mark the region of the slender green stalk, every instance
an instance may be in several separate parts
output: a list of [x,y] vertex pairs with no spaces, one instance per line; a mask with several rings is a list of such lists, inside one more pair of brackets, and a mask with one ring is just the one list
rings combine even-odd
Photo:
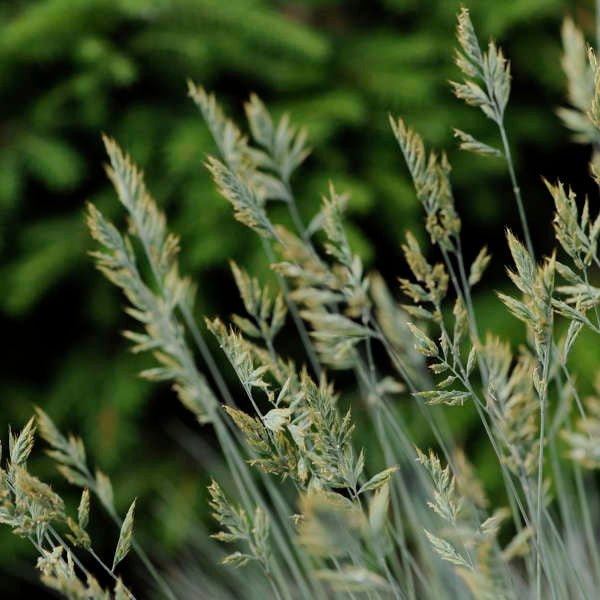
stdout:
[[182,303],[179,306],[182,315],[195,343],[199,350],[225,402],[231,406],[236,406],[235,402],[221,373],[203,337],[200,332],[188,306]]
[[526,214],[524,207],[520,188],[518,184],[510,149],[503,121],[499,121],[498,124],[502,140],[503,147],[513,191],[517,205],[522,227],[528,250],[532,258],[535,260],[535,254],[529,230]]
[[595,576],[595,580],[596,586],[600,585],[600,556],[598,552],[597,542],[597,538],[595,533],[588,500],[583,481],[581,470],[576,464],[574,467],[574,475],[576,484],[577,494],[581,508],[585,533],[590,551],[594,567],[593,572]]
[[[91,546],[88,551],[91,555],[100,565],[105,572],[116,582],[118,580],[114,573],[95,552]],[[136,598],[128,590],[128,593],[133,600]]]
[[600,49],[600,0],[596,0],[595,7],[595,13],[596,35],[596,39],[597,49]]
[[[398,541],[403,565],[408,597],[411,600],[416,600],[416,593],[412,566],[415,562],[408,548],[405,533],[401,521],[402,517],[400,513],[399,502],[397,498],[397,491],[395,482],[393,482],[391,492],[391,503],[397,530],[399,530]],[[378,437],[382,440],[387,466],[393,464],[394,458],[385,432],[382,424],[381,411],[376,409],[376,414],[374,420]],[[398,485],[403,485],[403,482]]]
[[[422,399],[418,398],[417,405],[425,418],[434,435],[436,441],[442,450],[448,463],[453,464],[452,456],[434,419],[428,405]],[[418,391],[412,382],[407,373],[402,361],[383,333],[381,331],[380,338],[389,355],[408,385],[409,389],[414,393]]]
[[[563,357],[555,343],[553,343],[553,352],[558,361],[570,387],[580,414],[584,423],[587,425],[587,416],[582,403],[577,387],[573,381]],[[591,434],[588,430],[588,436],[591,440]]]
[[[90,571],[85,567],[77,556],[72,550],[69,546],[61,537],[52,526],[48,526],[48,532],[44,534],[46,541],[50,544],[52,548],[56,547],[52,539],[53,538],[57,545],[61,546],[66,550],[70,552],[73,560],[74,564],[77,565],[86,576],[91,576]],[[112,575],[113,579],[115,579],[114,574]]]
[[[594,572],[596,576],[596,584],[600,586],[600,556],[596,536],[591,518],[589,502],[583,483],[583,479],[580,467],[575,463],[573,469],[578,497],[582,513],[584,529],[594,568]],[[572,380],[561,354],[557,352],[561,366],[578,405],[580,408],[583,421],[587,424],[587,418],[583,409],[577,389]],[[589,439],[593,439],[589,429],[586,429]],[[568,533],[575,528],[571,526],[566,528]],[[571,511],[566,511],[571,521]],[[569,430],[572,426],[569,422]],[[565,393],[561,387],[561,392]]]
[[539,447],[538,469],[536,527],[537,531],[537,557],[536,580],[536,594],[538,600],[542,600],[542,582],[541,573],[542,569],[541,565],[544,548],[543,547],[544,540],[541,525],[542,506],[543,498],[543,463],[544,447],[545,419],[547,396],[547,389],[548,385],[547,380],[550,356],[550,346],[545,347],[545,352],[542,376],[543,393],[540,399],[540,424]]
[[266,574],[266,577],[270,584],[274,595],[277,600],[282,600],[282,597],[276,584],[272,577],[268,574]]
[[[591,286],[589,282],[588,270],[586,266],[583,270],[585,284],[590,298],[593,298],[593,292]],[[595,302],[593,306],[598,330],[600,330],[600,315],[597,304]]]
[[446,249],[440,244],[440,248],[454,288],[457,295],[461,300],[467,309],[471,331],[475,340],[479,342],[478,328],[468,285],[464,272],[464,268],[462,256],[462,250],[460,244],[460,237],[456,235],[457,251],[455,252],[460,268],[461,278],[463,285],[459,284],[455,271]]
[[[396,497],[396,488],[393,483],[391,489],[392,504],[395,520],[400,531],[399,540],[400,549],[408,593],[408,597],[412,600],[416,599],[415,593],[414,580],[410,566],[410,553],[407,546],[403,527],[402,527],[398,504]],[[378,440],[380,440],[388,468],[394,464],[394,457],[390,447],[388,438],[383,426],[381,416],[381,411],[374,407],[370,409],[372,419],[375,424]],[[357,367],[359,373],[363,381],[369,388],[371,394],[374,390],[374,366],[372,358],[372,352],[368,343],[369,365],[369,378],[365,373],[361,362]]]
[[288,208],[295,227],[299,234],[301,235],[302,239],[312,247],[312,243],[309,236],[308,236],[297,207],[294,196],[292,194],[291,188],[288,183],[288,191],[290,194],[290,199],[287,203]]
[[467,279],[462,248],[462,243],[460,235],[456,236],[457,249],[456,254],[459,267],[459,271],[466,301],[466,306],[469,314],[472,320],[472,324],[476,340],[479,341],[479,334],[476,314],[473,303],[470,286]]
[[[220,444],[224,451],[226,459],[230,468],[237,468],[244,479],[244,482],[239,484],[241,496],[247,511],[251,513],[253,509],[252,503],[248,497],[247,490],[249,490],[255,498],[258,504],[262,506],[262,499],[246,471],[244,463],[240,459],[237,453],[230,450],[234,445],[226,429],[222,423],[216,424],[215,422],[215,428]],[[295,561],[287,550],[287,545],[276,523],[271,522],[274,538],[289,566],[295,565]],[[292,595],[286,580],[279,567],[277,561],[273,561],[273,568],[275,576],[287,600],[292,600]],[[301,576],[295,569],[291,569],[293,574],[297,576],[299,581],[303,580]]]

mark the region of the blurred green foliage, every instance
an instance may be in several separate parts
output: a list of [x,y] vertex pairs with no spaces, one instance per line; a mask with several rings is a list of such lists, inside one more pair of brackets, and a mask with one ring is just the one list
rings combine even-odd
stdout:
[[[10,352],[3,362],[1,423],[23,424],[34,403],[42,406],[61,426],[78,430],[101,468],[112,472],[115,486],[124,501],[135,494],[152,505],[152,491],[163,472],[194,500],[189,482],[195,466],[176,453],[162,420],[187,418],[172,399],[134,376],[146,360],[130,355],[118,333],[127,324],[116,292],[94,270],[85,252],[92,247],[82,217],[84,200],[91,199],[111,218],[123,217],[102,170],[101,130],[113,135],[147,173],[148,185],[169,216],[172,230],[182,236],[182,265],[199,283],[198,315],[231,312],[236,306],[226,260],[232,258],[265,278],[269,268],[253,235],[232,219],[229,205],[217,195],[202,162],[206,153],[214,151],[210,136],[185,91],[188,77],[214,91],[229,112],[241,118],[243,100],[256,91],[277,116],[288,111],[294,122],[306,125],[314,152],[294,182],[305,219],[317,206],[330,178],[352,194],[348,214],[351,242],[368,264],[381,269],[390,281],[403,270],[398,246],[407,227],[421,233],[420,211],[387,120],[387,113],[400,114],[421,133],[428,144],[449,149],[458,201],[470,245],[466,254],[474,257],[483,243],[489,243],[495,256],[491,283],[476,300],[484,324],[510,335],[521,335],[520,325],[505,315],[490,289],[504,286],[503,224],[518,223],[502,161],[458,153],[451,134],[454,125],[489,143],[496,142],[493,124],[452,97],[447,80],[459,77],[453,62],[455,17],[459,0],[369,0],[16,0],[0,4],[0,84],[3,114],[0,130],[0,323]],[[558,0],[468,1],[480,38],[495,37],[512,61],[514,84],[507,122],[528,210],[535,211],[534,236],[542,249],[550,245],[550,202],[540,184],[539,174],[583,182],[588,150],[573,146],[565,160],[567,138],[552,110],[563,98],[564,79],[560,69],[560,21],[569,11],[590,38],[594,32],[593,2]],[[157,536],[177,545],[176,525],[163,519],[162,531],[148,519]],[[0,556],[13,551],[2,531]],[[121,461],[133,452],[136,460]]]

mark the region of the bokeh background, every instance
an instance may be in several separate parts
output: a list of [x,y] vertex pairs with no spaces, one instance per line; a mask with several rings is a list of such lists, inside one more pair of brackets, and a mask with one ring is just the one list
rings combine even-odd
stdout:
[[[20,427],[38,404],[62,427],[84,437],[92,463],[111,474],[122,511],[134,495],[139,498],[138,532],[158,561],[175,562],[189,540],[183,515],[195,511],[201,523],[206,517],[205,488],[207,470],[220,471],[219,460],[212,454],[209,430],[191,446],[186,443],[196,426],[169,391],[138,379],[136,373],[150,363],[151,357],[131,355],[119,332],[129,325],[119,293],[96,272],[87,253],[93,247],[83,222],[84,202],[89,199],[121,224],[124,217],[103,171],[102,131],[114,136],[147,173],[148,185],[182,241],[182,268],[199,282],[197,315],[226,315],[240,308],[226,262],[231,258],[268,280],[269,268],[255,236],[232,218],[230,206],[216,194],[202,161],[214,148],[207,130],[186,92],[187,77],[215,92],[229,115],[243,119],[243,100],[256,91],[277,116],[289,111],[293,121],[307,127],[314,151],[293,181],[305,220],[315,211],[329,180],[352,194],[347,213],[350,240],[369,268],[379,269],[391,284],[404,269],[399,245],[409,227],[424,241],[420,210],[387,120],[388,113],[404,115],[430,145],[448,150],[468,260],[487,242],[495,258],[475,299],[482,326],[522,342],[523,328],[503,310],[493,291],[506,287],[503,227],[520,228],[503,161],[460,152],[452,135],[454,125],[495,146],[499,143],[492,123],[477,110],[463,106],[451,94],[448,80],[460,77],[453,61],[455,16],[461,4],[454,0],[15,0],[0,3],[0,325],[4,351],[0,384],[0,425]],[[560,22],[569,13],[592,41],[595,31],[593,0],[472,0],[467,3],[482,41],[493,35],[512,61],[513,89],[506,122],[538,254],[552,248],[551,203],[539,176],[568,180],[581,193],[590,193],[595,211],[597,194],[587,176],[588,148],[571,143],[554,110],[565,101],[565,79],[560,67]],[[3,597],[51,597],[37,585],[29,544],[0,528],[0,585]],[[453,417],[460,438],[491,491],[498,483],[490,453],[468,409]],[[108,557],[117,537],[97,509],[95,535]],[[588,386],[599,350],[574,350]],[[37,473],[54,478],[52,464],[38,458]],[[414,433],[426,445],[427,435],[423,426]],[[275,207],[274,220],[287,220]]]

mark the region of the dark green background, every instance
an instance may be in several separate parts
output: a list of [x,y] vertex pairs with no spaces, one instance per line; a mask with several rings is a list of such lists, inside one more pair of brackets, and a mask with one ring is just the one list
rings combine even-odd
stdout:
[[[230,206],[216,194],[202,161],[214,149],[208,132],[185,90],[188,77],[214,91],[230,115],[243,118],[242,102],[256,91],[278,116],[285,112],[308,129],[313,153],[294,180],[302,214],[307,219],[317,207],[329,179],[352,194],[347,217],[351,242],[369,267],[380,268],[392,286],[396,275],[405,272],[399,246],[408,227],[422,236],[421,213],[387,120],[388,112],[403,115],[431,145],[449,151],[468,261],[488,242],[495,259],[476,299],[481,325],[520,340],[523,328],[503,311],[492,290],[505,287],[503,226],[519,227],[503,161],[458,152],[451,128],[456,126],[495,146],[499,143],[492,123],[477,110],[463,106],[451,95],[448,80],[460,77],[453,61],[455,19],[460,3],[453,0],[303,1],[231,0],[15,0],[0,4],[0,280],[0,328],[6,355],[2,362],[0,424],[21,426],[38,403],[64,428],[84,436],[93,463],[111,474],[123,512],[132,496],[139,496],[138,529],[163,559],[173,559],[186,539],[182,507],[205,513],[204,472],[175,439],[178,426],[196,428],[170,392],[137,379],[136,372],[151,362],[148,356],[132,356],[118,332],[131,324],[122,312],[123,298],[95,271],[86,252],[92,248],[83,220],[84,202],[90,199],[120,224],[124,217],[104,174],[100,131],[115,136],[147,173],[148,185],[182,240],[182,267],[199,282],[197,313],[224,316],[240,308],[227,267],[229,257],[266,278],[269,270],[255,236],[232,218]],[[564,99],[565,80],[560,68],[560,21],[570,13],[591,39],[594,33],[593,1],[553,0],[469,1],[468,5],[482,41],[493,35],[512,60],[513,90],[506,120],[538,254],[551,250],[551,200],[541,184],[540,175],[571,181],[578,192],[591,192],[595,212],[597,196],[586,177],[589,148],[574,145],[553,111]],[[33,575],[30,547],[0,529],[0,584],[5,598],[24,591]],[[457,416],[459,435],[491,490],[497,482],[488,451],[467,409]],[[117,533],[99,525],[95,534],[107,557]],[[581,352],[576,357],[590,376],[598,351]],[[53,476],[51,464],[42,460],[35,465],[43,475]],[[286,222],[284,211],[274,206],[274,219]],[[165,497],[180,508],[164,511]],[[98,509],[92,518],[106,525]]]

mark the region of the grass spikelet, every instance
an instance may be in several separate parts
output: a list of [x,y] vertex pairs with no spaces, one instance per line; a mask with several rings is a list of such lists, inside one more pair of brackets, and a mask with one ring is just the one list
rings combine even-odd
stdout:
[[234,217],[264,238],[277,237],[266,214],[264,206],[264,199],[260,197],[250,183],[244,180],[227,166],[216,158],[209,156],[206,163],[207,168],[211,174],[220,194],[231,203],[234,209]]
[[18,435],[14,434],[9,430],[9,452],[11,463],[16,466],[24,464],[27,460],[33,448],[35,437],[35,419],[32,417]]
[[128,510],[120,530],[119,538],[115,552],[112,565],[112,571],[114,571],[115,567],[126,557],[130,550],[133,536],[134,518],[136,500],[134,499]]

